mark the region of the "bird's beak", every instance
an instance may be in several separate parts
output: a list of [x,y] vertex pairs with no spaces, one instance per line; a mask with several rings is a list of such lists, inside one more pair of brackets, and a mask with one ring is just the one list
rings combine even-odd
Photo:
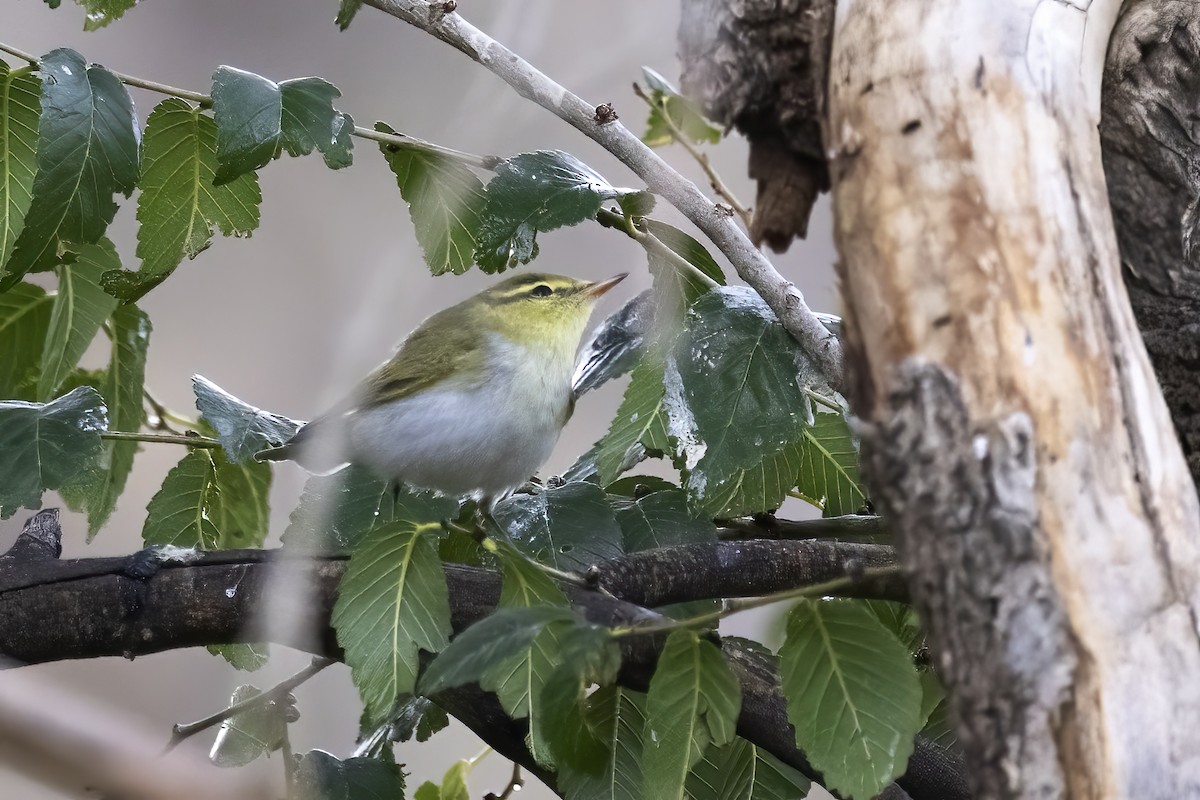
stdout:
[[584,295],[591,298],[598,298],[615,286],[628,276],[628,273],[621,273],[611,278],[600,282],[593,283],[583,290]]

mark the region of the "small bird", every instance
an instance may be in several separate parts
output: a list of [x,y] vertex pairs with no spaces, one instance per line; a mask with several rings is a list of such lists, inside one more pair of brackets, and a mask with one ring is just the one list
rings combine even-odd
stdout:
[[424,320],[403,342],[392,357],[367,376],[344,402],[302,427],[286,444],[256,454],[261,460],[294,460],[310,471],[326,472],[348,462],[363,465],[384,480],[458,496],[471,495],[490,506],[530,478],[549,456],[573,409],[572,376],[580,341],[597,300],[628,275],[623,273],[604,281],[590,282],[552,274],[524,273],[505,280]]

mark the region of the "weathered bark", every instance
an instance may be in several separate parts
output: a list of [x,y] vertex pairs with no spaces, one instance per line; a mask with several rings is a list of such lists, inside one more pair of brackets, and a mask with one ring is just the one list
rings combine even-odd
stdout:
[[765,243],[777,251],[785,251],[794,237],[805,238],[811,209],[819,193],[830,188],[820,122],[825,116],[825,86],[835,0],[683,0],[679,36],[683,92],[698,101],[711,119],[742,132],[750,143],[749,173],[758,186],[750,234],[755,244]]
[[1125,3],[1110,43],[1102,97],[1101,136],[1108,189],[1131,303],[1194,478],[1200,481],[1200,203],[1200,135],[1196,129],[1196,99],[1200,91],[1200,6],[1193,0],[1130,0]]
[[892,528],[961,717],[960,737],[978,797],[1171,798],[1200,796],[1200,675],[1200,506],[1128,305],[1121,277],[1096,132],[1103,57],[1118,1],[1042,2],[1038,0],[846,0],[839,4],[832,54],[828,126],[837,236],[848,309],[849,392],[863,425],[863,456],[871,487]]

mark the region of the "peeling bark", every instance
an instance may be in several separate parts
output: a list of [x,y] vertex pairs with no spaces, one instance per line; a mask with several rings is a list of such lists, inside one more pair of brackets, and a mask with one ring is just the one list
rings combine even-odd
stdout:
[[892,527],[945,678],[958,704],[969,774],[979,797],[1172,798],[1200,796],[1200,666],[1200,505],[1134,322],[1123,284],[1101,163],[1098,133],[1100,75],[1118,1],[1054,2],[1047,0],[844,0],[838,8],[831,65],[828,127],[837,237],[848,310],[849,393],[863,424],[863,457],[872,492]]
[[830,188],[820,124],[825,112],[825,86],[835,0],[683,0],[679,37],[683,92],[698,101],[711,119],[744,133],[750,143],[749,174],[759,182],[750,234],[756,245],[767,244],[776,251],[785,251],[794,237],[806,237],[809,215],[819,193]]
[[1110,43],[1102,97],[1101,136],[1108,188],[1130,299],[1194,479],[1200,480],[1200,134],[1197,130],[1196,98],[1200,95],[1200,6],[1190,0],[1146,0],[1125,3]]

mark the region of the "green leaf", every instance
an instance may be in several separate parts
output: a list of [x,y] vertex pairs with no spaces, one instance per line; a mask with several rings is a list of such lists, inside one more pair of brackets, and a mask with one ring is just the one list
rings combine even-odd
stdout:
[[333,100],[341,96],[340,91],[325,79],[313,77],[283,81],[279,84],[282,100],[281,126],[282,146],[291,156],[307,155],[316,149],[321,153],[327,166],[332,169],[344,168],[352,163],[354,121],[351,116],[333,108]]
[[441,789],[439,785],[427,780],[417,790],[414,795],[414,800],[441,800]]
[[406,742],[415,737],[417,742],[425,742],[450,723],[446,712],[426,697],[414,695],[409,697],[399,704],[394,713],[385,724],[388,729],[386,738],[390,741]]
[[260,450],[281,445],[290,439],[300,427],[299,423],[279,415],[263,411],[240,400],[203,376],[193,375],[192,380],[197,407],[205,419],[215,430],[226,455],[231,462],[237,464],[253,461],[254,454]]
[[856,800],[870,799],[904,771],[921,723],[921,686],[910,655],[902,643],[867,609],[854,602],[801,600],[788,615],[786,640],[780,651],[782,687],[787,700],[788,716],[795,728],[797,743],[814,767],[823,773],[826,787]]
[[213,655],[221,657],[237,670],[244,671],[255,671],[265,666],[269,659],[269,647],[264,643],[257,644],[245,643],[233,643],[218,645],[209,645],[206,649]]
[[[87,13],[84,23],[84,31],[94,31],[106,26],[111,22],[122,17],[126,11],[135,6],[138,0],[76,0],[76,4],[85,9]],[[62,0],[44,0],[50,8],[58,8]]]
[[686,779],[690,770],[700,759],[710,744],[725,745],[733,740],[741,704],[741,687],[718,647],[691,630],[676,630],[668,638],[649,686],[643,760],[645,797],[683,799]]
[[210,452],[204,449],[196,449],[187,453],[168,473],[158,492],[153,496],[148,505],[142,535],[144,544],[175,545],[181,547],[193,547],[207,550],[216,549],[221,535],[214,518],[218,500],[216,466]]
[[53,397],[69,373],[74,369],[105,321],[117,306],[117,302],[100,287],[100,277],[107,269],[119,269],[120,262],[113,243],[102,238],[98,244],[78,246],[78,260],[68,265],[61,265],[57,268],[58,286],[41,361],[37,393],[39,400],[45,401]]
[[508,534],[514,544],[530,556],[563,570],[581,570],[606,559],[622,554],[622,533],[603,491],[593,483],[573,482],[532,495],[516,494],[494,507],[493,517]]
[[461,760],[451,766],[444,775],[440,790],[440,800],[471,800],[467,779],[473,765],[471,761]]
[[957,735],[955,731],[955,723],[949,697],[933,669],[921,669],[919,673],[922,690],[921,717],[924,721],[921,734],[936,744],[946,749],[953,749],[957,742]]
[[701,296],[688,311],[688,323],[675,348],[675,372],[668,370],[666,400],[672,432],[680,444],[681,456],[688,471],[687,488],[693,505],[712,517],[728,517],[769,510],[777,506],[794,483],[796,472],[783,471],[792,465],[785,452],[803,437],[813,411],[798,382],[805,379],[797,346],[756,293],[741,287],[720,287]]
[[335,20],[339,30],[346,30],[363,4],[363,0],[340,0],[339,7]]
[[[235,767],[244,766],[280,748],[286,735],[286,723],[283,704],[272,702],[261,702],[243,711],[235,714],[222,723],[209,754],[209,759],[219,767]],[[255,686],[248,684],[238,686],[231,696],[230,705],[246,701],[263,693]]]
[[[560,662],[560,635],[574,619],[569,616],[560,621],[545,625],[524,648],[503,658],[498,658],[480,679],[481,688],[495,692],[505,711],[514,719],[530,718],[527,743],[531,753],[539,763],[552,765],[552,757],[541,727],[542,717],[533,712],[533,706],[540,702],[542,688]],[[524,556],[505,543],[500,543],[498,553],[503,579],[499,605],[501,609],[515,609],[568,610],[568,601],[556,584],[542,571],[526,560]]]
[[331,621],[371,720],[386,718],[402,695],[412,693],[416,683],[419,649],[436,654],[448,645],[451,628],[447,585],[437,550],[441,521],[453,514],[457,504],[447,499],[409,494],[402,497],[393,521],[370,530],[355,548],[341,585]]
[[54,298],[35,284],[19,283],[6,292],[0,292],[0,351],[5,355],[0,360],[0,397],[33,400],[36,374],[42,355],[52,310]]
[[36,75],[27,72],[14,75],[9,66],[0,59],[0,174],[5,177],[0,183],[0,268],[5,264],[24,225],[24,218],[30,206],[37,163],[36,155],[38,122],[40,115],[40,82]]
[[647,124],[647,130],[642,139],[650,148],[671,144],[675,138],[668,119],[683,136],[692,144],[718,144],[722,136],[721,130],[705,118],[695,103],[683,96],[659,74],[647,67],[643,67],[643,73],[651,90],[650,94],[651,108]]
[[46,404],[17,401],[0,401],[0,518],[9,518],[19,507],[38,508],[43,491],[71,487],[82,487],[95,478],[95,462],[101,448],[100,432],[107,429],[107,410],[100,395],[92,387],[82,386]]
[[220,548],[257,548],[262,546],[269,531],[269,514],[268,499],[272,477],[269,464],[252,462],[241,464],[230,464],[221,453],[213,456],[216,468],[217,501],[212,510],[213,520],[220,534],[219,543]]
[[650,493],[638,499],[617,499],[613,503],[615,513],[624,535],[625,552],[632,552],[676,545],[717,541],[717,530],[711,519],[695,515],[688,507],[686,494],[680,488]]
[[535,636],[552,622],[570,622],[574,616],[570,608],[556,607],[513,607],[499,609],[471,626],[456,637],[429,666],[422,677],[420,690],[422,694],[431,695],[450,688],[480,681],[487,672],[498,662],[521,654],[528,649]]
[[537,701],[531,705],[531,729],[541,732],[554,764],[560,769],[567,767],[594,772],[605,757],[607,750],[603,735],[596,727],[596,721],[585,713],[587,688],[593,684],[608,685],[614,682],[620,665],[620,650],[606,627],[589,625],[576,625],[560,632],[557,640],[560,663],[545,681]]
[[398,765],[377,759],[359,757],[339,760],[325,751],[314,750],[307,753],[300,759],[295,778],[294,790],[288,800],[397,800],[404,796],[404,773]]
[[696,764],[686,783],[687,794],[690,800],[799,800],[807,796],[811,786],[809,779],[768,752],[741,738],[735,738],[733,742],[720,747],[710,746],[702,760]]
[[642,800],[642,768],[643,732],[646,721],[645,695],[617,686],[609,686],[600,689],[589,696],[585,716],[587,722],[605,745],[606,752],[600,772],[576,768],[569,763],[562,765],[558,773],[559,786],[567,800]]
[[799,449],[801,460],[796,479],[799,492],[814,501],[827,517],[858,513],[867,500],[859,474],[857,445],[843,416],[839,414],[816,414],[814,424],[805,430]]
[[57,49],[42,58],[40,69],[43,74],[37,156],[38,168],[33,185],[33,195],[23,228],[0,278],[0,292],[9,288],[28,272],[61,263],[60,248],[64,243],[93,244],[102,237],[117,208],[112,196],[119,192],[129,196],[137,182],[139,148],[131,99],[118,78],[101,66],[87,66],[81,54],[69,49]]
[[282,542],[288,549],[323,552],[349,552],[374,528],[391,523],[395,518],[393,495],[391,488],[364,468],[350,466],[329,475],[311,477],[306,483],[298,505],[290,515],[289,523],[282,536]]
[[489,273],[501,272],[517,263],[526,264],[537,255],[536,235],[593,218],[606,200],[618,199],[634,191],[615,188],[596,172],[573,156],[561,151],[537,151],[513,156],[496,167],[496,175],[487,186],[487,200],[482,215],[475,258],[481,269]]
[[150,115],[145,132],[143,169],[137,215],[139,221],[137,255],[141,260],[140,272],[111,273],[105,278],[105,289],[122,300],[136,300],[171,274],[185,258],[192,259],[211,245],[214,228],[226,236],[247,236],[258,227],[261,196],[257,176],[251,172],[219,185],[213,185],[217,167],[217,125],[211,117],[181,99],[170,98],[157,105]]
[[631,466],[641,460],[645,453],[671,453],[675,449],[667,430],[668,419],[664,402],[663,363],[656,355],[647,352],[633,369],[630,382],[608,432],[597,444],[596,463],[598,478],[602,484],[610,483]]
[[[108,367],[98,385],[107,404],[112,430],[135,431],[141,428],[145,415],[143,400],[145,366],[151,326],[148,316],[134,305],[126,305],[117,308],[111,317],[112,343]],[[88,542],[92,539],[110,517],[124,489],[139,446],[135,441],[115,440],[105,442],[101,462],[104,468],[100,478],[91,485],[82,500],[88,514]]]
[[216,124],[216,152],[218,165],[213,182],[218,186],[229,182],[241,175],[257,170],[273,159],[281,144],[283,103],[280,87],[276,83],[256,74],[223,65],[212,74],[213,111]]
[[[645,219],[642,224],[646,231],[657,238],[667,247],[719,285],[725,285],[726,281],[723,271],[704,245],[685,232],[669,224],[653,219]],[[707,286],[691,276],[681,276],[675,266],[663,265],[671,272],[673,279],[685,281],[687,287],[683,294],[691,301],[707,290]],[[655,272],[655,259],[651,260],[651,269]],[[660,277],[656,274],[656,284]]]
[[[476,238],[485,201],[483,185],[471,171],[446,156],[410,148],[380,143],[380,149],[396,178],[402,197],[408,205],[417,237],[427,264],[435,276],[447,273],[462,274],[470,268],[475,257]],[[376,123],[375,130],[390,134],[396,133],[391,127],[383,123]]]

